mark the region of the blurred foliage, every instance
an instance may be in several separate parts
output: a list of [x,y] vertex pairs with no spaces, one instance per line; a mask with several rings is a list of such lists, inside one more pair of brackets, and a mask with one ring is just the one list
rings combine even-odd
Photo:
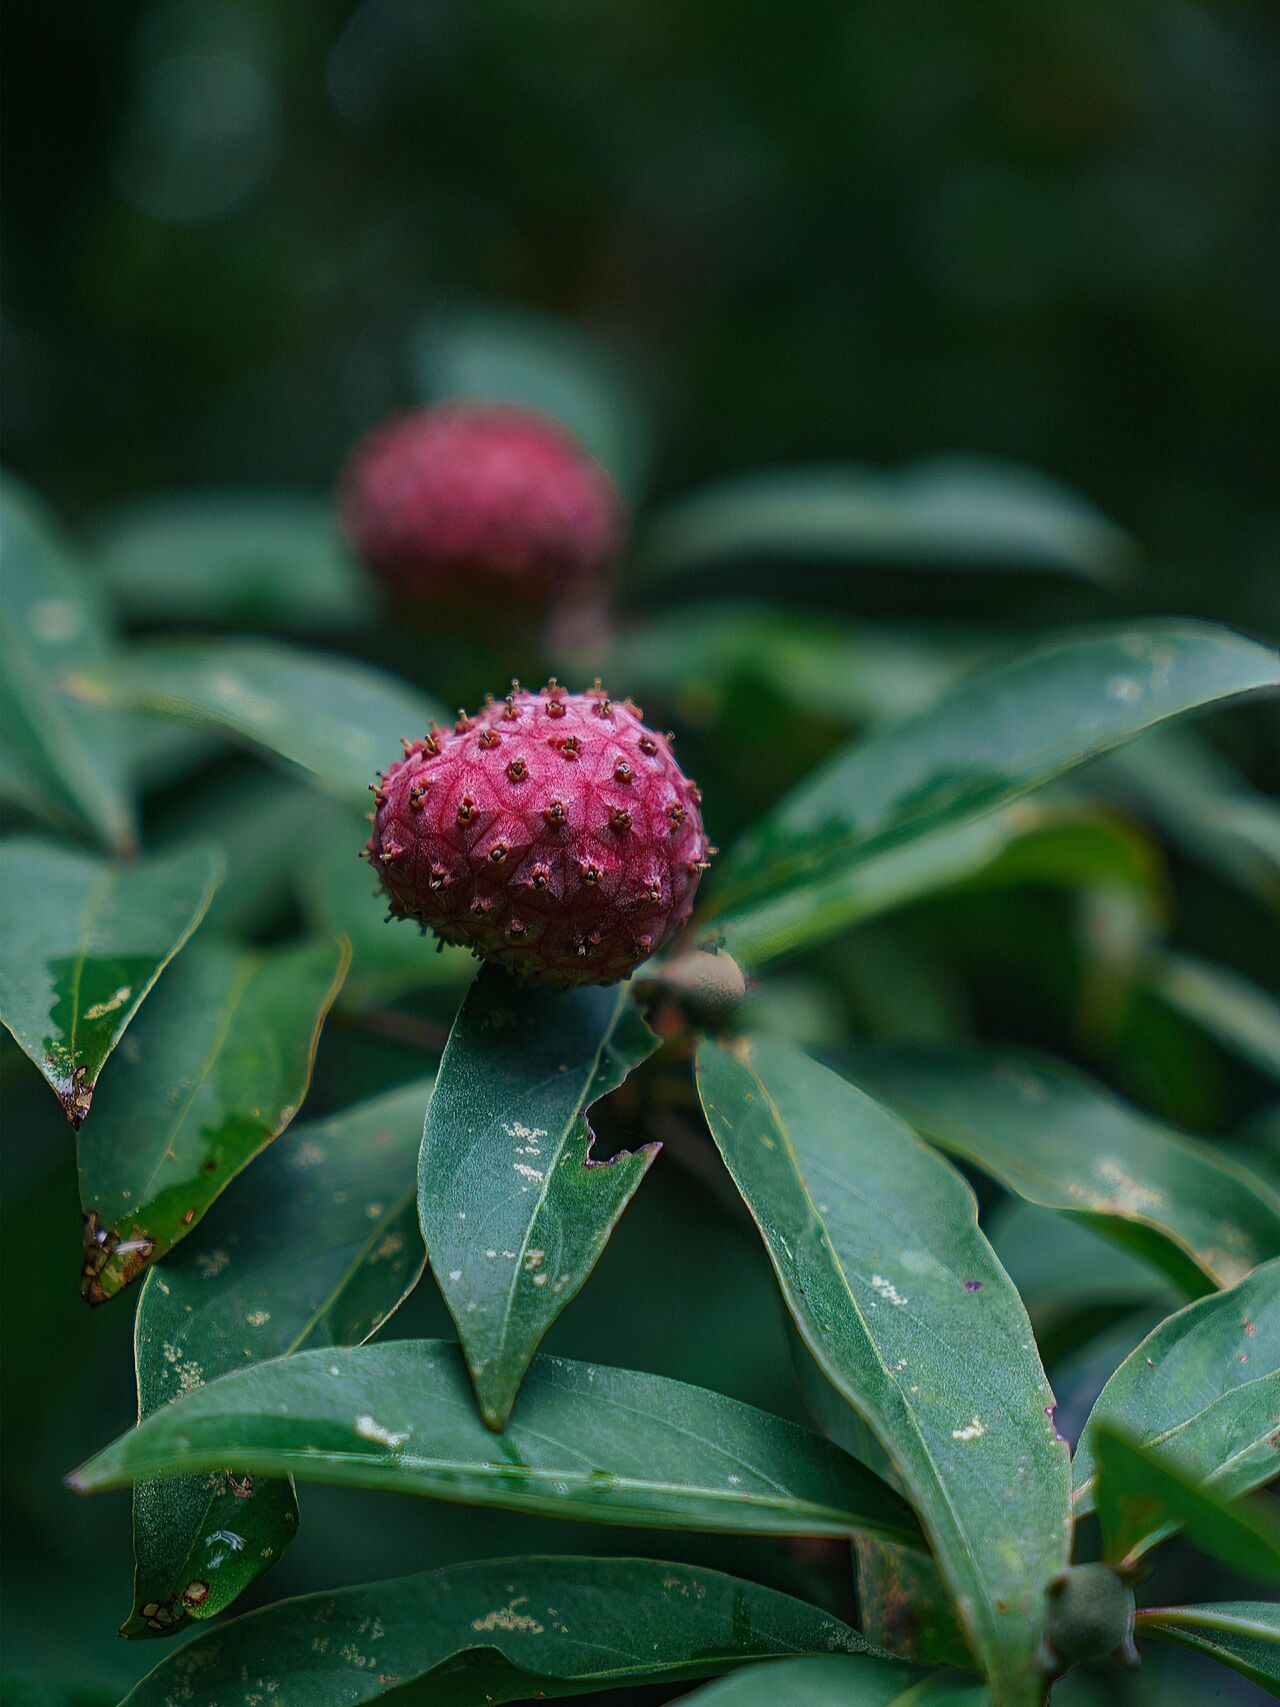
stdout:
[[1078,486],[1149,547],[1160,563],[1161,605],[1258,626],[1275,607],[1274,399],[1280,379],[1280,324],[1276,320],[1277,34],[1269,6],[1152,0],[1110,9],[918,0],[888,8],[809,0],[798,12],[753,0],[613,5],[606,20],[581,0],[454,1],[121,0],[110,7],[55,0],[8,23],[5,245],[6,456],[65,508],[186,483],[327,486],[352,436],[421,387],[433,337],[493,302],[568,317],[641,375],[658,430],[655,478],[663,492],[773,461],[850,459],[892,463],[947,449],[1018,456]]

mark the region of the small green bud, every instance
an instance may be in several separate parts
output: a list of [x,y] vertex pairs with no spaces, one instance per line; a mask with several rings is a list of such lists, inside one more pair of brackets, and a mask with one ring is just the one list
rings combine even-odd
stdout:
[[746,994],[746,981],[740,966],[727,953],[704,950],[688,950],[648,968],[635,979],[645,997],[655,997],[672,1003],[692,1022],[714,1029],[730,1018]]
[[1129,1666],[1139,1661],[1134,1643],[1135,1603],[1131,1588],[1112,1567],[1101,1562],[1070,1567],[1049,1584],[1047,1591],[1049,1601],[1046,1635],[1053,1670],[1061,1672],[1078,1663],[1119,1655]]

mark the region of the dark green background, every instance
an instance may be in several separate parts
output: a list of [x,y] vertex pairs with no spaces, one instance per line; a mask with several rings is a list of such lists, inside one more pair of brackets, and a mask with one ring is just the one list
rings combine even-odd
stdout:
[[1167,608],[1274,626],[1280,319],[1276,312],[1280,37],[1267,4],[1067,4],[730,0],[364,0],[165,0],[151,5],[54,0],[8,18],[5,244],[6,458],[73,511],[135,490],[190,482],[328,484],[352,435],[413,393],[413,344],[440,314],[478,298],[547,308],[606,333],[636,363],[659,419],[658,487],[677,490],[711,473],[816,456],[893,461],[945,448],[1013,454],[1075,483],[1155,552]]

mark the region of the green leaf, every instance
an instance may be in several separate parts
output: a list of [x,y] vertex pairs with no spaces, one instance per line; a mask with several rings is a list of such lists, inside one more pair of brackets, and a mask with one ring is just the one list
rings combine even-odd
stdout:
[[1021,1302],[978,1228],[973,1194],[949,1165],[871,1099],[781,1040],[756,1038],[728,1047],[706,1043],[698,1052],[698,1084],[712,1133],[764,1239],[796,1327],[827,1378],[873,1429],[914,1505],[998,1703],[1037,1703],[1043,1690],[1038,1657],[1046,1585],[1066,1564],[1070,1542],[1068,1454],[1051,1425],[1053,1401]]
[[743,1669],[681,1698],[683,1707],[809,1707],[989,1707],[990,1696],[985,1687],[952,1674],[927,1672],[918,1667],[837,1656],[770,1661]]
[[321,942],[261,953],[241,953],[223,946],[197,945],[178,960],[138,1023],[112,1077],[109,1095],[79,1137],[79,1173],[85,1221],[84,1296],[97,1305],[130,1284],[181,1240],[238,1173],[290,1123],[307,1090],[321,1026],[345,973],[349,952],[344,942]]
[[[194,845],[193,828],[219,848],[226,871],[205,921],[206,934],[249,935],[274,931],[290,906],[298,879],[298,825],[305,822],[308,842],[326,850],[336,845],[352,868],[360,864],[352,850],[362,842],[355,830],[356,813],[318,794],[302,780],[265,767],[249,756],[240,762],[226,761],[213,774],[200,777],[194,788],[174,790],[149,809],[148,828],[158,848],[172,852]],[[175,729],[181,725],[155,722],[150,727]]]
[[467,994],[444,1053],[426,1123],[420,1162],[419,1213],[433,1272],[459,1333],[482,1413],[489,1428],[504,1428],[531,1357],[550,1326],[587,1280],[619,1218],[658,1152],[656,1143],[596,1163],[586,1111],[656,1049],[658,1041],[639,1016],[627,986],[587,986],[563,992],[520,986],[497,966],[485,966]]
[[1125,535],[1072,492],[1044,475],[1013,463],[946,456],[888,473],[854,465],[771,470],[726,480],[667,504],[653,520],[642,543],[643,559],[652,575],[684,576],[741,559],[765,559],[785,566],[794,586],[796,566],[828,562],[909,569],[1053,574],[1106,583],[1118,578],[1132,549]]
[[62,691],[66,673],[85,669],[104,657],[113,643],[110,624],[96,588],[33,495],[7,477],[0,486],[0,548],[4,559],[3,598],[0,602],[0,725],[4,732],[4,791],[43,814],[47,801],[56,816],[87,830],[120,854],[134,851],[138,827],[128,789],[129,765],[112,719],[95,715]]
[[322,934],[343,934],[353,945],[352,969],[341,994],[341,1007],[359,1012],[421,989],[454,989],[461,991],[475,976],[476,960],[466,949],[441,944],[434,936],[423,933],[414,920],[388,920],[386,899],[367,864],[354,856],[368,838],[368,827],[354,812],[347,821],[337,823],[307,854],[298,878],[304,910],[313,929]]
[[979,1168],[1027,1200],[1086,1221],[1095,1230],[1136,1252],[1192,1295],[1237,1281],[1258,1263],[1280,1252],[1280,1197],[1242,1167],[1119,1101],[1101,1086],[1045,1058],[1017,1052],[906,1044],[857,1051],[856,1078],[928,1139]]
[[653,613],[624,625],[611,637],[604,668],[637,695],[657,693],[675,717],[695,725],[718,720],[730,711],[733,690],[767,694],[824,724],[878,722],[915,712],[930,704],[964,667],[962,660],[912,634],[877,628],[842,629],[821,616],[798,613],[790,607],[720,601]]
[[213,1627],[170,1656],[133,1690],[121,1707],[165,1707],[195,1682],[203,1700],[239,1707],[257,1695],[312,1707],[351,1707],[381,1699],[393,1684],[436,1707],[464,1707],[562,1696],[644,1682],[669,1682],[711,1675],[762,1657],[831,1652],[879,1655],[855,1630],[812,1606],[751,1582],[680,1564],[641,1559],[531,1557],[478,1561],[406,1578],[299,1597]]
[[1075,803],[1022,800],[1001,811],[928,836],[917,844],[891,849],[823,881],[810,882],[734,913],[727,921],[714,920],[715,933],[736,959],[756,965],[828,940],[838,932],[941,891],[967,887],[995,888],[1007,885],[1042,884],[1121,890],[1151,911],[1158,888],[1159,868],[1151,845],[1139,830],[1119,819]]
[[145,643],[76,674],[70,686],[86,703],[131,708],[187,719],[222,731],[299,767],[318,787],[340,799],[367,804],[372,777],[399,756],[400,737],[424,735],[431,720],[445,716],[440,705],[403,683],[363,664],[262,641],[215,641]]
[[471,307],[447,315],[423,330],[416,343],[414,366],[420,394],[431,403],[457,400],[510,403],[537,410],[561,422],[605,468],[633,504],[644,494],[652,458],[652,424],[638,398],[635,383],[613,351],[603,342],[569,322],[514,306]]
[[1280,1605],[1264,1602],[1228,1602],[1216,1604],[1140,1609],[1136,1621],[1137,1634],[1143,1638],[1171,1641],[1200,1652],[1249,1678],[1274,1696],[1280,1696]]
[[[1277,1424],[1280,1419],[1280,1258],[1261,1265],[1235,1288],[1204,1297],[1160,1323],[1113,1374],[1097,1399],[1082,1436],[1075,1458],[1076,1507],[1081,1514],[1094,1509],[1097,1498],[1097,1437],[1102,1428],[1120,1433],[1153,1450],[1193,1482],[1211,1485],[1225,1498],[1260,1487],[1277,1473]],[[1159,1537],[1142,1537],[1144,1550]]]
[[1218,872],[1275,908],[1280,908],[1280,804],[1250,787],[1246,779],[1219,753],[1191,729],[1160,729],[1105,759],[1090,775],[1090,785],[1154,820],[1177,847],[1206,868]]
[[289,492],[194,490],[152,495],[114,510],[99,524],[95,546],[108,585],[126,612],[147,622],[218,623],[234,627],[291,628],[346,627],[373,617],[379,607],[372,588],[341,538],[332,501]]
[[149,862],[108,863],[40,839],[17,838],[0,845],[0,933],[5,947],[0,963],[0,1018],[54,1090],[74,1128],[88,1117],[99,1073],[161,973],[193,933],[209,905],[221,874],[220,859],[205,848]]
[[830,883],[874,855],[989,814],[1086,760],[1165,720],[1232,696],[1280,686],[1280,657],[1268,648],[1211,625],[1182,622],[1099,630],[1052,639],[951,689],[929,710],[902,720],[843,750],[796,789],[733,851],[716,894],[721,918],[730,920],[775,894],[802,884]]
[[1179,1529],[1194,1546],[1225,1564],[1232,1572],[1280,1586],[1280,1524],[1271,1502],[1231,1499],[1212,1484],[1194,1481],[1173,1467],[1174,1459],[1145,1450],[1125,1436],[1100,1426],[1094,1434],[1093,1445],[1097,1469],[1097,1508],[1106,1547],[1106,1559],[1122,1566],[1132,1566],[1155,1541]]
[[1228,1049],[1272,1079],[1280,1081],[1280,1004],[1268,993],[1228,968],[1181,954],[1165,952],[1153,957],[1148,986],[1162,1001],[1201,1028]]
[[917,1547],[923,1544],[909,1506],[873,1474],[816,1433],[725,1396],[654,1375],[539,1356],[529,1370],[519,1414],[499,1441],[476,1414],[462,1357],[452,1341],[383,1341],[351,1349],[306,1350],[230,1374],[160,1409],[89,1462],[70,1481],[78,1491],[90,1492],[157,1475],[206,1472],[234,1462],[257,1472],[538,1512],[573,1519],[729,1533],[844,1536],[863,1531]]
[[[139,1421],[233,1370],[292,1352],[300,1346],[357,1343],[376,1331],[418,1281],[426,1262],[416,1219],[416,1159],[431,1080],[421,1080],[322,1121],[296,1125],[261,1157],[250,1180],[239,1181],[211,1210],[197,1233],[148,1274],[140,1291],[134,1329]],[[291,1484],[229,1472],[230,1453],[204,1477],[144,1481],[134,1489],[134,1605],[121,1633],[129,1637],[173,1631],[186,1611],[205,1619],[223,1611],[254,1579],[278,1560],[297,1528],[297,1508]]]
[[[1083,1217],[1059,1215],[1019,1198],[1005,1199],[985,1224],[986,1233],[1029,1311],[1043,1347],[1045,1322],[1057,1327],[1074,1316],[1095,1321],[1099,1308],[1126,1312],[1141,1306],[1160,1307],[1166,1314],[1185,1301],[1162,1273],[1124,1246],[1097,1233]],[[1070,1286],[1064,1286],[1064,1276],[1070,1275]]]

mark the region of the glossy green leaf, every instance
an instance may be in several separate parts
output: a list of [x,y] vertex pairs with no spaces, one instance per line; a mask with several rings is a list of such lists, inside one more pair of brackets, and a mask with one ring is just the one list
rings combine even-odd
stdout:
[[985,1687],[953,1674],[933,1673],[899,1663],[828,1656],[770,1661],[743,1669],[681,1698],[686,1707],[864,1707],[989,1707],[990,1696]]
[[608,345],[575,324],[519,306],[470,306],[435,319],[421,331],[414,348],[414,367],[419,394],[430,403],[458,400],[508,403],[534,409],[561,422],[604,467],[632,503],[638,500],[646,485],[652,454],[652,425],[639,399],[634,379]]
[[1140,1639],[1169,1640],[1208,1656],[1261,1686],[1274,1696],[1280,1697],[1280,1605],[1266,1602],[1227,1602],[1214,1604],[1142,1609],[1137,1613],[1136,1632]]
[[446,1046],[428,1115],[420,1160],[419,1213],[433,1272],[455,1322],[484,1419],[492,1429],[505,1426],[530,1359],[551,1324],[585,1283],[616,1224],[658,1151],[654,1143],[595,1162],[586,1111],[657,1047],[657,1039],[640,1018],[626,985],[590,986],[563,992],[520,986],[497,966],[485,966],[470,989]]
[[721,1395],[648,1374],[541,1356],[531,1366],[518,1415],[499,1440],[477,1416],[463,1360],[452,1341],[383,1341],[351,1349],[310,1350],[234,1372],[153,1414],[75,1473],[71,1485],[86,1493],[155,1475],[209,1471],[231,1462],[262,1472],[604,1522],[749,1534],[846,1535],[864,1531],[916,1546],[923,1544],[909,1507],[878,1478],[816,1433]]
[[1024,800],[991,815],[933,834],[916,844],[892,849],[825,880],[804,884],[712,923],[728,950],[741,961],[757,965],[830,939],[835,933],[933,894],[955,888],[1039,884],[1121,890],[1150,910],[1158,891],[1159,869],[1150,844],[1138,830],[1116,818],[1076,804]]
[[1267,648],[1211,625],[1182,622],[1111,628],[1051,639],[950,689],[932,708],[881,730],[841,751],[794,791],[732,852],[716,894],[719,912],[726,921],[782,891],[804,884],[830,883],[872,856],[987,814],[1158,723],[1224,699],[1280,685],[1280,656]]
[[192,490],[148,496],[113,511],[97,527],[95,545],[108,586],[125,611],[148,622],[219,624],[237,627],[346,627],[375,615],[380,601],[342,539],[332,501],[289,492]]
[[158,978],[201,921],[220,878],[220,859],[206,848],[146,862],[116,863],[99,860],[46,841],[23,837],[0,844],[0,933],[5,947],[0,963],[0,1018],[55,1091],[73,1127],[78,1129],[89,1114],[100,1072]]
[[1221,1157],[1212,1146],[1179,1134],[1118,1100],[1103,1087],[1048,1059],[1016,1052],[906,1044],[861,1049],[856,1056],[856,1078],[930,1140],[986,1172],[1029,1201],[1084,1220],[1165,1272],[1190,1294],[1239,1281],[1253,1266],[1280,1252],[1280,1196],[1238,1164]]
[[111,625],[97,589],[34,496],[7,477],[0,486],[0,551],[5,562],[0,603],[0,726],[3,730],[3,790],[40,812],[47,800],[58,815],[124,854],[134,851],[138,828],[129,791],[129,760],[110,718],[98,717],[63,691],[64,677],[104,658],[112,644]]
[[1269,1481],[1277,1472],[1275,1436],[1280,1415],[1280,1258],[1262,1265],[1236,1287],[1205,1297],[1163,1321],[1116,1370],[1097,1399],[1081,1439],[1075,1460],[1076,1506],[1080,1513],[1094,1509],[1097,1499],[1097,1435],[1106,1427],[1154,1450],[1194,1482],[1212,1485],[1224,1498],[1247,1492]]
[[143,1013],[111,1075],[110,1090],[79,1137],[79,1173],[85,1221],[84,1296],[99,1304],[132,1282],[181,1240],[238,1173],[290,1123],[306,1093],[321,1025],[344,977],[349,952],[344,942],[321,942],[261,953],[241,953],[223,946],[197,945],[179,958]]
[[[139,1421],[228,1372],[311,1345],[358,1343],[376,1331],[418,1281],[426,1262],[416,1219],[416,1156],[432,1080],[420,1080],[323,1121],[295,1124],[211,1210],[199,1230],[147,1276],[140,1291],[134,1329]],[[121,1634],[138,1636],[175,1629],[186,1611],[203,1619],[223,1611],[251,1581],[276,1562],[296,1531],[297,1511],[291,1483],[229,1472],[234,1452],[201,1477],[144,1480],[134,1490],[135,1585],[132,1611]]]
[[1053,1401],[1021,1302],[977,1226],[975,1198],[951,1166],[871,1099],[785,1042],[758,1038],[699,1050],[698,1084],[713,1136],[761,1232],[799,1332],[827,1378],[870,1426],[914,1505],[998,1703],[1038,1702],[1042,1686],[1038,1662],[1045,1585],[1066,1563],[1070,1542],[1068,1454],[1051,1425]]
[[431,718],[444,719],[443,707],[407,685],[363,664],[265,641],[147,642],[75,675],[70,685],[87,704],[127,707],[187,719],[253,745],[301,769],[322,790],[353,803],[367,803],[372,778],[400,756],[400,737],[425,734]]
[[447,988],[462,991],[475,975],[477,962],[465,948],[442,945],[434,935],[422,932],[415,920],[388,918],[386,898],[368,864],[354,856],[368,838],[368,827],[357,813],[339,820],[309,851],[297,876],[303,907],[311,926],[319,933],[344,935],[353,945],[352,967],[341,996],[342,1006],[359,1012],[417,990]]
[[1272,1502],[1229,1497],[1212,1484],[1197,1482],[1174,1468],[1175,1459],[1143,1448],[1125,1436],[1099,1426],[1092,1439],[1097,1472],[1096,1504],[1109,1561],[1131,1567],[1157,1539],[1180,1529],[1193,1546],[1225,1564],[1233,1573],[1280,1586],[1280,1523]]
[[1147,985],[1162,1001],[1268,1077],[1280,1081],[1280,1003],[1270,994],[1228,968],[1185,955],[1166,952],[1154,957]]
[[825,561],[935,570],[1035,572],[1109,582],[1120,572],[1131,549],[1125,535],[1072,492],[1046,476],[1016,464],[947,456],[888,473],[855,465],[773,470],[729,479],[672,502],[657,513],[642,543],[644,561],[654,575],[683,575],[744,558],[774,560],[796,575],[796,565]]
[[406,1578],[299,1597],[211,1628],[167,1658],[130,1693],[122,1707],[165,1707],[192,1686],[217,1707],[243,1707],[274,1698],[291,1707],[349,1707],[380,1700],[394,1684],[405,1697],[414,1687],[432,1707],[460,1707],[558,1697],[643,1682],[668,1682],[711,1675],[763,1657],[816,1653],[876,1653],[856,1631],[817,1608],[755,1583],[680,1564],[637,1559],[535,1557],[478,1561]]

